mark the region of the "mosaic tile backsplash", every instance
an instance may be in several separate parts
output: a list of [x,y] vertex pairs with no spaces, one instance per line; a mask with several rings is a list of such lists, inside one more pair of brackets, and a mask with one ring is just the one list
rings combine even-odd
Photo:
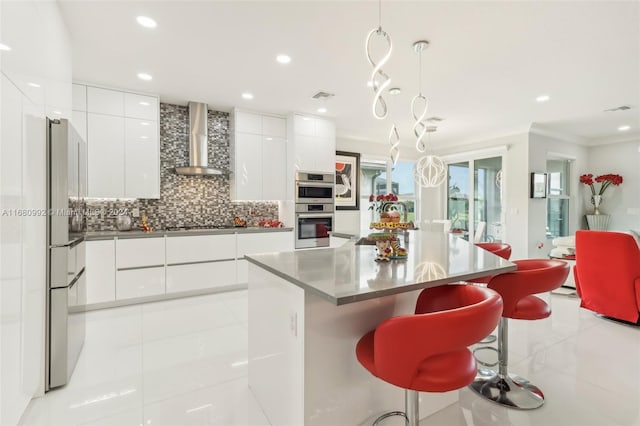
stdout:
[[[160,103],[160,199],[112,200],[88,200],[86,209],[93,213],[86,216],[87,231],[115,230],[117,214],[124,212],[131,214],[135,208],[139,208],[140,216],[146,213],[149,225],[155,229],[189,226],[218,226],[231,224],[236,216],[247,221],[250,226],[256,225],[261,220],[278,220],[278,204],[271,202],[231,202],[230,197],[230,186],[228,176],[215,176],[205,177],[176,175],[175,167],[188,165],[188,145],[189,131],[188,108],[184,106]],[[225,170],[230,169],[229,134],[229,113],[209,110],[208,115],[208,144],[209,166]],[[138,229],[140,225],[140,217],[133,218],[133,229]]]

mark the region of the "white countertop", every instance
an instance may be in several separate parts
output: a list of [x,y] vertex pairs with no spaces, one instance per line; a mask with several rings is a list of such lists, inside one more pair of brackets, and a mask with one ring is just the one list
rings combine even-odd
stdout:
[[383,262],[375,262],[375,246],[367,245],[357,246],[350,242],[341,247],[311,250],[299,250],[288,252],[246,255],[248,261],[298,286],[322,296],[332,303],[339,305],[460,281],[483,276],[506,272],[517,269],[514,264],[475,246],[460,238],[442,232],[412,231],[408,259]]

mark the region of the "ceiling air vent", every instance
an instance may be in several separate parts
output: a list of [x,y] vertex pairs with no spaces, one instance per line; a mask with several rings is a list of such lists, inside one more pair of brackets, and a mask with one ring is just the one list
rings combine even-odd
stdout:
[[444,119],[439,117],[433,116],[435,117],[430,117],[425,120],[428,122],[440,122],[444,120]]
[[631,107],[627,105],[623,105],[621,106],[604,110],[604,112],[612,112],[630,110],[631,108]]
[[323,91],[319,91],[311,97],[312,99],[321,100],[325,100],[335,96],[334,94]]

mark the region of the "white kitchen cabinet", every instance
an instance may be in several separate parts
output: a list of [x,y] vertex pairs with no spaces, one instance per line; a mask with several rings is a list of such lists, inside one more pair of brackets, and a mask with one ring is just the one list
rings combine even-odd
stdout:
[[235,260],[217,261],[190,264],[172,265],[168,265],[167,269],[166,293],[172,293],[202,289],[220,287],[236,284],[236,261]]
[[107,114],[122,117],[124,116],[124,93],[120,91],[95,87],[87,86],[87,111],[90,113]]
[[262,199],[267,200],[284,200],[286,197],[286,166],[286,139],[264,136],[262,144]]
[[124,174],[125,180],[125,197],[130,198],[160,198],[160,166],[158,128],[154,121],[143,120],[135,118],[125,118],[125,137],[124,150],[125,170]]
[[116,266],[118,269],[129,268],[159,266],[164,266],[165,262],[165,237],[148,237],[144,238],[117,239],[116,244]]
[[124,120],[120,117],[109,115],[89,113],[87,122],[88,132],[88,189],[90,197],[122,198],[125,192],[124,179],[125,168],[124,159],[124,139],[125,135]]
[[237,234],[237,283],[246,283],[248,279],[248,262],[244,259],[244,255],[260,253],[275,252],[294,251],[294,235],[293,231],[287,231],[283,232],[273,232]]
[[88,196],[104,198],[142,198],[157,199],[160,195],[160,149],[158,117],[159,102],[157,97],[73,83],[73,92],[74,110],[71,117],[74,126],[88,143],[88,173],[89,179]]
[[87,127],[87,116],[86,112],[73,110],[72,113],[71,122],[73,126],[80,135],[85,142],[88,140]]
[[221,235],[208,235],[167,237],[166,248],[166,257],[168,265],[183,263],[204,262],[218,260],[226,260],[235,259],[236,253],[236,234],[223,234]]
[[231,119],[233,131],[231,141],[231,169],[230,180],[232,200],[242,200],[261,201],[282,200],[286,199],[286,160],[287,152],[286,129],[286,118],[234,110]]
[[142,95],[131,93],[124,93],[125,101],[125,108],[124,117],[136,118],[153,121],[158,121],[158,101],[156,97]]
[[165,293],[165,269],[163,265],[162,267],[156,267],[120,270],[116,271],[116,300],[161,295]]
[[230,180],[231,186],[231,198],[235,200],[262,200],[263,196],[262,192],[263,184],[262,156],[263,152],[262,141],[262,136],[257,134],[241,133],[236,133],[233,145],[233,175]]
[[286,139],[286,119],[284,118],[269,116],[262,116],[262,131],[261,133],[263,136],[284,139]]
[[78,84],[72,84],[72,110],[76,111],[80,111],[87,112],[87,86]]
[[234,132],[247,133],[262,135],[262,116],[259,114],[242,111],[234,111]]
[[293,123],[289,130],[288,140],[291,145],[292,159],[288,167],[293,167],[295,170],[304,171],[331,173],[335,173],[335,152],[336,148],[335,135],[335,125],[330,121],[322,118],[298,114],[294,114],[289,118]]
[[114,239],[109,240],[89,241],[86,242],[86,267],[85,271],[86,279],[86,303],[89,304],[115,301],[115,282],[116,278],[115,259],[116,249]]

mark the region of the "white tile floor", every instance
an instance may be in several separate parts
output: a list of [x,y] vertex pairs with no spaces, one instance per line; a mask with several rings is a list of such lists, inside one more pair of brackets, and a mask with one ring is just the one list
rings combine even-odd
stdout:
[[[87,337],[84,349],[71,381],[65,388],[51,392],[31,402],[22,420],[21,425],[121,425],[269,425],[247,386],[247,307],[246,290],[143,305],[91,312],[87,314]],[[540,321],[510,321],[510,370],[529,379],[544,390],[547,400],[541,409],[530,411],[510,410],[483,400],[466,388],[460,391],[460,401],[422,421],[422,424],[454,426],[507,425],[546,426],[587,426],[640,425],[640,329],[607,321],[578,308],[578,299],[552,295],[552,318]],[[391,419],[386,425],[404,424]]]

